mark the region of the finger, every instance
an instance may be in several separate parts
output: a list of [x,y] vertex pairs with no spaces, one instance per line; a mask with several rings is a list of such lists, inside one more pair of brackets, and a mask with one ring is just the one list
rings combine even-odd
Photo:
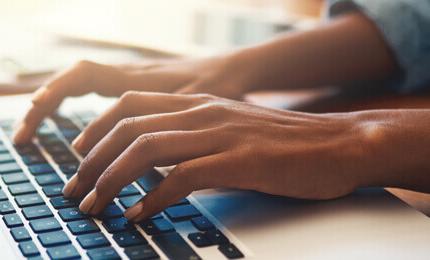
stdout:
[[142,172],[146,172],[153,167],[173,165],[180,162],[216,153],[220,147],[220,141],[214,142],[212,138],[214,131],[208,130],[202,131],[182,131],[162,132],[142,135],[119,156],[104,172],[97,181],[94,189],[86,197],[80,205],[80,209],[85,212],[96,215],[108,204],[116,197],[123,187],[129,184],[138,178]]
[[81,164],[77,173],[64,188],[63,192],[66,197],[72,197],[79,198],[83,196],[93,188],[95,183],[102,172],[137,138],[142,134],[166,131],[183,130],[197,130],[206,128],[214,122],[210,122],[205,123],[204,113],[195,113],[193,109],[184,111],[163,114],[151,116],[146,116],[135,118],[129,118],[121,120],[89,153]]
[[158,114],[177,111],[184,110],[194,105],[195,99],[194,100],[188,96],[182,95],[174,95],[158,93],[137,92],[131,91],[123,95],[116,104],[88,125],[80,135],[73,141],[73,147],[82,154],[86,153],[90,150],[116,125],[121,119],[152,114]]
[[[23,119],[14,136],[14,142],[20,144],[28,142],[43,119],[53,113],[67,96],[73,96],[82,95],[97,90],[99,84],[107,88],[110,86],[106,83],[114,84],[112,78],[119,76],[114,73],[112,69],[107,66],[97,64],[90,62],[81,62],[71,69],[60,74],[37,91],[34,95],[32,101],[32,106]],[[100,80],[92,80],[95,78]]]
[[147,194],[137,203],[125,212],[125,217],[134,222],[139,222],[162,211],[164,209],[175,203],[181,199],[187,196],[194,191],[209,188],[218,188],[230,185],[224,177],[229,175],[223,168],[226,156],[226,153],[220,153],[191,160],[178,164],[161,183],[157,187]]

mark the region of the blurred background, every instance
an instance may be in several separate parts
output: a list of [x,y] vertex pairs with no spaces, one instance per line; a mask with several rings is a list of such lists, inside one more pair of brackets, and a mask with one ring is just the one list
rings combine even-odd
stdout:
[[88,59],[104,63],[114,63],[131,62],[148,58],[209,55],[246,45],[253,44],[272,38],[278,34],[294,30],[305,30],[313,27],[320,19],[323,0],[134,0],[90,0],[0,0],[0,86],[15,83],[25,89],[33,87],[34,79],[70,65],[81,59]]

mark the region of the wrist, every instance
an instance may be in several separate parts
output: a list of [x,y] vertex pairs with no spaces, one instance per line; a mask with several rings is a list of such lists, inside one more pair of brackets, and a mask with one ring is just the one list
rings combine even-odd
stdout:
[[[428,112],[408,110],[376,110],[359,112],[355,114],[356,120],[364,150],[364,161],[365,171],[363,180],[360,182],[360,186],[398,187],[403,188],[420,189],[420,185],[429,185],[420,182],[425,174],[430,170],[428,156],[430,153],[430,135],[426,133],[429,128]],[[428,120],[424,120],[426,116]]]
[[243,94],[244,93],[255,91],[268,87],[261,83],[262,79],[266,73],[267,69],[260,67],[263,60],[259,58],[259,51],[257,47],[249,47],[247,48],[240,49],[226,55],[226,57],[229,61],[230,67],[239,72],[238,76],[238,86],[241,90]]

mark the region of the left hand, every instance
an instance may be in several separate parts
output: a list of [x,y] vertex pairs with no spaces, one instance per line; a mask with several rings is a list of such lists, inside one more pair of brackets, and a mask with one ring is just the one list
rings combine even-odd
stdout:
[[125,213],[126,217],[133,221],[140,221],[160,211],[196,190],[211,188],[236,188],[306,199],[330,199],[348,194],[358,187],[368,184],[368,174],[373,160],[363,148],[364,136],[355,114],[312,114],[270,109],[208,95],[192,95],[128,92],[110,109],[89,125],[72,145],[80,152],[89,152],[76,174],[65,187],[64,196],[80,198],[87,195],[80,206],[80,210],[94,215],[100,213],[126,185],[131,183],[152,167],[177,165],[161,184]]

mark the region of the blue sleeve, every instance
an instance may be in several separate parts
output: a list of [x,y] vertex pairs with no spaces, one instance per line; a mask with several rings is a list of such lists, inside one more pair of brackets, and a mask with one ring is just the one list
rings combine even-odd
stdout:
[[375,23],[378,28],[393,52],[402,70],[403,74],[390,83],[401,92],[409,92],[419,90],[423,88],[430,88],[430,0],[329,0],[327,14],[329,18],[353,11],[360,11]]

